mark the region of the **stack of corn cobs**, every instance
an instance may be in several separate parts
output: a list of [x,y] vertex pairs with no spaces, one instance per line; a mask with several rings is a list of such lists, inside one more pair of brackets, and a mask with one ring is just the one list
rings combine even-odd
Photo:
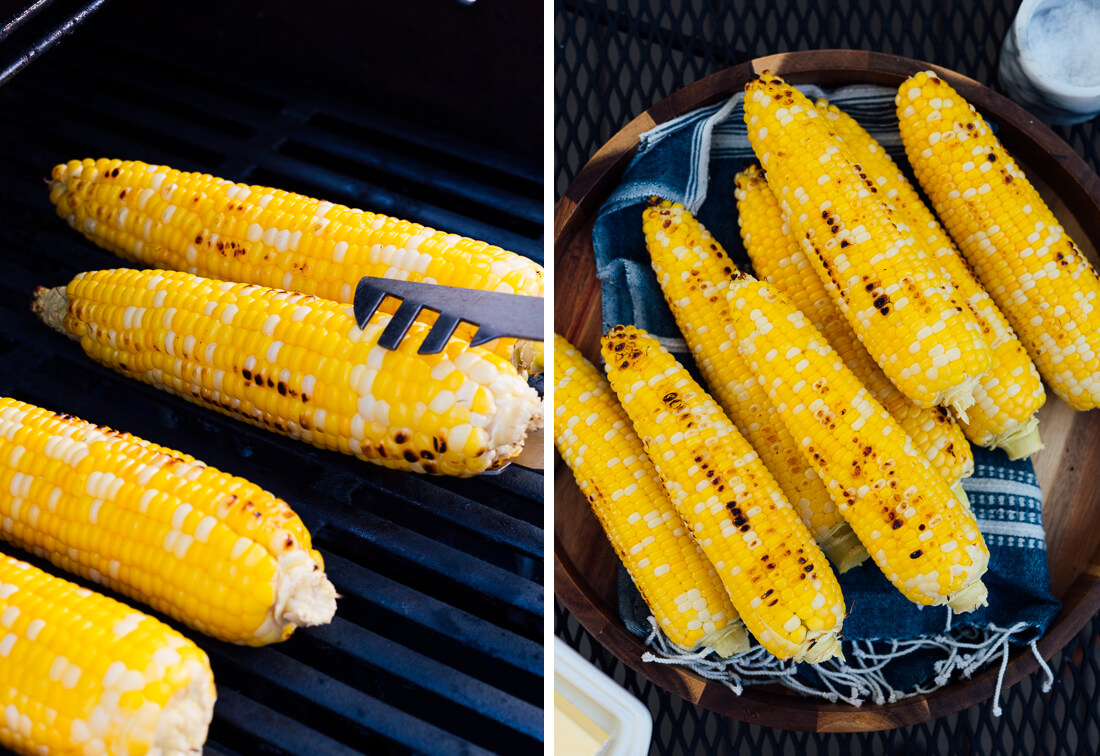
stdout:
[[[440,355],[417,354],[431,323],[419,319],[396,351],[376,346],[396,304],[389,302],[360,329],[349,304],[358,278],[371,275],[542,296],[542,269],[529,260],[481,242],[305,197],[140,163],[106,159],[77,161],[55,167],[49,193],[59,215],[99,245],[137,263],[171,270],[114,269],[79,274],[65,286],[37,291],[34,307],[48,324],[77,340],[90,357],[131,377],[244,421],[385,466],[409,471],[466,476],[501,467],[521,451],[528,434],[542,425],[542,401],[525,376],[542,368],[541,346],[500,339],[484,348],[469,346],[469,331],[459,330]],[[121,432],[0,396],[0,538],[223,641],[256,646],[286,640],[297,627],[331,622],[337,596],[302,519],[278,496],[183,454]],[[213,712],[216,689],[207,657],[193,642],[152,617],[0,554],[0,745],[25,753],[189,753],[202,747]]]
[[839,655],[845,603],[833,569],[842,572],[870,557],[894,586],[913,602],[967,612],[985,604],[988,550],[959,482],[974,469],[969,441],[1020,458],[1042,449],[1036,414],[1045,401],[1043,381],[1070,407],[1087,411],[1100,400],[1100,279],[974,108],[933,73],[919,73],[902,83],[895,102],[908,161],[937,212],[932,214],[881,146],[851,118],[823,100],[814,103],[777,77],[765,74],[748,84],[743,108],[750,141],[760,162],[736,176],[740,232],[757,277],[738,270],[717,242],[682,206],[655,198],[640,218],[656,276],[707,387],[701,387],[655,338],[632,326],[616,326],[602,340],[606,378],[559,335],[555,344],[555,436],[558,447],[665,635],[684,650],[709,645],[724,657],[748,648],[746,630],[775,657],[816,663]]

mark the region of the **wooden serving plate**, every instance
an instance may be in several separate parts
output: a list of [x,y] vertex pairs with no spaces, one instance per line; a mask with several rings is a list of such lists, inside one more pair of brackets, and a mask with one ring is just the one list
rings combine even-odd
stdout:
[[[757,73],[768,70],[794,83],[813,83],[826,87],[865,82],[897,87],[907,76],[932,68],[999,127],[998,137],[1019,162],[1073,238],[1096,265],[1100,231],[1100,180],[1070,146],[1025,110],[977,82],[941,67],[902,57],[864,51],[826,50],[773,55],[726,69],[675,92],[634,119],[603,146],[577,176],[555,207],[555,328],[598,365],[601,330],[601,293],[591,245],[591,226],[601,204],[617,184],[644,132],[685,112],[729,98]],[[967,708],[994,695],[999,664],[994,663],[970,679],[957,680],[931,694],[911,697],[892,704],[855,707],[802,697],[775,686],[748,686],[742,696],[677,666],[642,663],[643,642],[625,629],[617,614],[616,583],[617,559],[561,457],[556,460],[554,508],[555,594],[584,627],[622,662],[661,687],[694,704],[743,721],[778,728],[820,732],[874,731],[921,723]],[[1100,606],[1100,423],[1100,410],[1076,413],[1049,392],[1040,417],[1045,449],[1032,459],[1041,485],[1052,590],[1064,606],[1037,647],[1048,659],[1074,637]],[[1012,652],[1003,683],[1010,686],[1039,667],[1029,648]]]

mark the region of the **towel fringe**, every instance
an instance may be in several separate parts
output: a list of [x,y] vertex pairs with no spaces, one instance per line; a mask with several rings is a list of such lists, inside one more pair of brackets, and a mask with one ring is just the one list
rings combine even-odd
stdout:
[[[722,683],[740,696],[747,684],[778,684],[803,695],[822,698],[831,702],[842,701],[858,708],[868,699],[876,704],[892,703],[911,696],[928,694],[947,684],[956,672],[966,679],[1000,654],[1001,659],[992,708],[993,717],[1001,717],[1000,699],[1010,651],[1010,640],[1030,627],[1023,621],[1004,628],[991,623],[984,628],[964,627],[952,631],[950,611],[945,632],[937,636],[901,641],[895,639],[879,641],[844,641],[845,661],[834,659],[809,667],[818,679],[817,685],[797,676],[801,665],[792,661],[780,661],[758,645],[746,652],[723,660],[708,647],[689,652],[675,645],[660,631],[653,616],[648,617],[650,631],[645,642],[652,650],[642,654],[645,662],[682,665],[707,679]],[[940,650],[947,656],[934,664],[935,678],[930,686],[917,685],[910,691],[895,689],[886,678],[884,670],[890,662],[923,650]],[[1042,691],[1049,692],[1054,675],[1039,653],[1033,639],[1029,644],[1046,675]]]

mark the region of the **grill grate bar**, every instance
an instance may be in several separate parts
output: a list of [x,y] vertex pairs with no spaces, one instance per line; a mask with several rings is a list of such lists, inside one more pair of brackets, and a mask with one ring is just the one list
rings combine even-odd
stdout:
[[335,652],[350,659],[354,669],[347,674],[369,675],[371,689],[383,689],[388,698],[403,697],[417,706],[448,709],[449,719],[467,732],[471,739],[485,738],[486,728],[497,727],[497,738],[502,744],[512,730],[536,739],[541,736],[543,715],[542,708],[502,692],[492,686],[421,654],[411,654],[400,645],[375,633],[337,618],[331,625],[312,630],[295,649],[310,647],[309,657],[313,659]]
[[[527,196],[495,186],[494,173],[438,169],[425,159],[425,151],[415,131],[390,140],[390,151],[368,141],[369,134],[352,138],[315,125],[287,122],[274,150],[247,139],[250,134],[270,127],[275,114],[248,105],[238,106],[221,96],[206,104],[154,85],[153,81],[131,80],[132,65],[114,61],[95,67],[71,64],[64,58],[47,61],[33,72],[46,80],[32,82],[39,89],[52,90],[57,100],[104,125],[106,133],[87,140],[98,145],[117,145],[115,155],[137,157],[201,172],[232,173],[226,178],[270,184],[381,212],[491,242],[541,261],[541,198],[537,193]],[[182,152],[190,158],[183,165],[161,157],[148,157],[149,149],[173,141],[184,141]],[[52,132],[64,138],[70,119],[59,113]],[[135,150],[126,141],[146,143]]]
[[543,592],[540,586],[439,541],[419,535],[382,518],[366,512],[359,512],[340,519],[340,525],[331,527],[315,535],[316,542],[332,548],[331,542],[339,541],[345,549],[364,554],[370,551],[372,560],[391,560],[402,564],[402,570],[411,566],[429,571],[432,579],[457,582],[483,596],[494,599],[539,618],[543,617]]
[[[280,752],[288,754],[314,754],[318,756],[352,756],[361,753],[293,719],[257,702],[225,685],[219,685],[214,719],[211,725],[211,737],[224,745],[237,745],[240,753],[250,753],[258,742],[270,742],[278,748]],[[203,754],[228,753],[220,750],[213,751],[207,746]]]
[[242,649],[214,642],[205,646],[210,655],[216,678],[239,687],[248,697],[294,714],[293,718],[310,723],[333,738],[368,752],[372,751],[369,737],[378,740],[378,736],[424,753],[490,753],[405,711],[400,710],[349,685],[322,674],[308,665],[284,655],[269,647],[252,649],[242,654]]
[[[542,645],[474,615],[457,609],[442,601],[420,593],[397,581],[335,555],[326,555],[326,571],[347,604],[355,600],[370,607],[370,612],[382,610],[428,633],[439,641],[458,642],[465,653],[479,654],[490,662],[534,675],[541,675],[543,663]],[[401,638],[405,644],[412,647],[411,639]]]
[[542,530],[538,526],[516,519],[478,502],[435,486],[435,481],[386,471],[396,485],[387,487],[411,509],[460,528],[469,528],[471,523],[476,523],[477,533],[486,540],[508,546],[528,556],[540,557],[542,552]]
[[[63,38],[71,33],[105,4],[107,0],[93,0],[81,5],[58,24],[50,26],[46,33],[35,42],[24,48],[25,52],[15,57],[0,73],[0,85],[8,82],[42,54],[57,45]],[[50,3],[46,2],[32,5],[3,28],[5,37],[35,16]]]
[[0,30],[0,42],[4,41],[7,37],[17,29],[51,4],[54,0],[36,0],[18,12],[17,12],[4,23]]
[[[275,112],[287,100],[312,102],[322,114],[318,120],[335,133],[347,133],[365,129],[377,137],[412,142],[419,149],[433,154],[435,162],[468,167],[474,174],[497,173],[502,181],[517,185],[517,194],[541,198],[542,166],[518,161],[509,154],[485,145],[463,139],[447,131],[431,129],[393,116],[382,110],[352,109],[345,102],[317,98],[317,94],[272,89],[259,83],[235,78],[227,80],[224,71],[214,67],[201,67],[205,61],[197,60],[194,67],[181,67],[175,60],[164,57],[160,51],[143,47],[139,39],[112,39],[108,42],[86,37],[73,42],[79,47],[81,59],[116,84],[137,86],[185,104],[190,104],[225,118],[236,118],[243,123],[263,123],[262,112]],[[236,113],[249,108],[254,114],[251,119]],[[173,82],[170,88],[163,87],[166,80]]]

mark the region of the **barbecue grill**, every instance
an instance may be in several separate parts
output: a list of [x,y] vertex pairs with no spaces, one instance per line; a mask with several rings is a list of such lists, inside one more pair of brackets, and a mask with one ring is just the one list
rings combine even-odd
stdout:
[[[61,285],[78,271],[126,265],[83,239],[54,215],[43,181],[54,164],[72,158],[107,156],[138,159],[298,192],[397,216],[491,242],[542,261],[541,5],[507,12],[488,0],[467,6],[454,0],[373,5],[367,12],[354,2],[236,4],[186,3],[170,9],[121,0],[46,8],[9,34],[10,21],[50,1],[0,7],[0,72],[26,66],[0,88],[0,393],[134,433],[252,480],[288,500],[307,524],[341,598],[332,625],[298,631],[288,642],[256,650],[224,644],[172,623],[209,652],[219,695],[205,752],[212,754],[293,753],[527,753],[541,751],[543,727],[543,475],[514,465],[497,475],[468,480],[430,478],[390,471],[252,428],[93,364],[72,342],[44,327],[28,309],[35,285]],[[58,575],[55,567],[2,544],[0,548]],[[59,45],[38,56],[56,37],[96,11]]]

